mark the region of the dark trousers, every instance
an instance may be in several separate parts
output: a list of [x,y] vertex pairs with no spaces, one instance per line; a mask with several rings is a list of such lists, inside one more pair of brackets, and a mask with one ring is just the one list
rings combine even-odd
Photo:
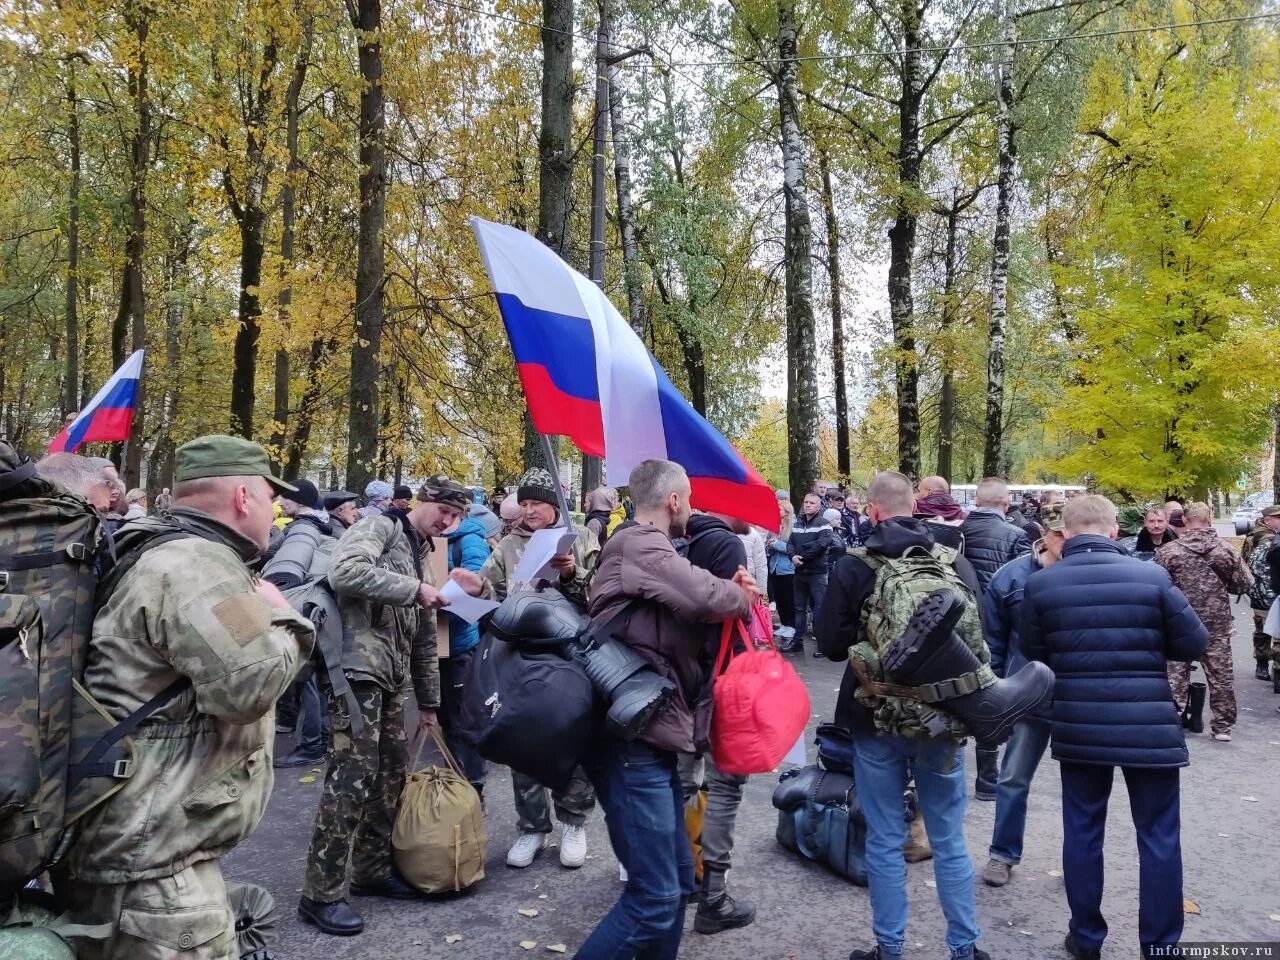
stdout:
[[[1179,769],[1122,767],[1137,837],[1140,870],[1139,939],[1143,948],[1176,944],[1183,932],[1183,891],[1180,840]],[[1061,763],[1064,832],[1063,861],[1067,897],[1071,912],[1070,931],[1085,949],[1100,948],[1109,929],[1101,912],[1104,881],[1103,845],[1108,801],[1112,786],[1113,766]]]
[[[820,574],[797,574],[794,578],[795,608],[795,626],[797,638],[813,632],[816,623],[820,617],[828,582],[828,577],[825,571]],[[810,609],[813,613],[810,619]]]
[[794,627],[795,623],[794,580],[794,575],[790,574],[784,575],[770,574],[768,584],[769,597],[776,603],[779,619],[783,626]]
[[470,736],[466,734],[461,719],[466,679],[470,671],[473,658],[479,648],[475,647],[439,660],[441,691],[441,706],[438,717],[446,744],[461,767],[464,774],[478,792],[482,792],[487,773],[487,763],[477,752]]

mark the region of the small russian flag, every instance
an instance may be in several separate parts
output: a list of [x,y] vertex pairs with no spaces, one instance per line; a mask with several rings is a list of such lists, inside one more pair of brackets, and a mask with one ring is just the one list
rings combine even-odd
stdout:
[[145,350],[138,350],[128,358],[73,421],[62,430],[49,446],[49,453],[74,452],[84,443],[120,441],[127,440],[131,430]]
[[776,532],[781,524],[778,505],[773,489],[719,432],[691,407],[625,320],[595,284],[584,278],[529,233],[473,217],[471,221],[509,336],[534,426],[542,433],[566,435],[582,452],[605,457],[610,482],[624,484],[632,469],[645,459],[669,459],[682,465],[690,477],[693,507],[733,516]]

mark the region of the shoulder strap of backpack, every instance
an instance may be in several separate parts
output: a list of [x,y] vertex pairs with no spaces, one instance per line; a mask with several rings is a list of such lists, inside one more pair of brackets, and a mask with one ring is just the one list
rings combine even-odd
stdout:
[[461,568],[463,563],[463,549],[461,541],[461,537],[450,541],[450,556],[453,569]]
[[141,705],[122,721],[102,735],[80,762],[68,766],[67,783],[67,793],[71,792],[84,780],[91,777],[121,777],[129,774],[119,767],[131,761],[103,761],[102,757],[121,740],[133,733],[144,720],[169,703],[192,685],[188,677],[180,677],[172,682],[153,697]]
[[118,555],[112,567],[100,581],[95,600],[95,605],[98,610],[105,604],[124,577],[145,553],[166,543],[195,535],[184,529],[175,528],[167,531],[157,533],[147,538],[137,545],[128,545],[126,549]]

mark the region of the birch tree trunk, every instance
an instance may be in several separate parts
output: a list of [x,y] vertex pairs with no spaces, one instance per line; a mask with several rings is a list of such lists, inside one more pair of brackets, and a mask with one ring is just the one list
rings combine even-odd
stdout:
[[[539,218],[537,238],[568,261],[568,229],[571,200],[573,158],[572,115],[574,92],[572,50],[573,0],[544,0],[542,40],[543,64],[541,83],[541,121],[539,133]],[[539,437],[526,412],[524,458],[526,468],[549,465]]]
[[1010,255],[1010,208],[1015,175],[1015,149],[1012,110],[1014,97],[1013,78],[1016,23],[1008,7],[1010,0],[996,0],[1001,33],[1000,55],[996,69],[997,198],[991,270],[985,432],[983,472],[987,476],[1000,475],[1002,466],[1003,416],[1008,274]]
[[75,55],[67,59],[68,78],[66,99],[68,112],[67,123],[71,180],[69,190],[67,240],[68,257],[65,296],[66,370],[61,413],[63,417],[79,411],[80,348],[79,338],[78,300],[79,238],[81,174],[81,144],[75,70]]
[[838,474],[842,482],[847,482],[851,469],[843,320],[842,287],[840,265],[840,241],[839,224],[836,214],[828,158],[824,151],[819,151],[818,156],[822,180],[827,240],[827,265],[829,274],[832,330],[832,353],[835,405]]
[[[643,307],[635,211],[633,203],[629,133],[625,118],[625,104],[620,86],[621,72],[616,64],[611,63],[607,69],[609,100],[610,126],[613,132],[613,148],[617,213],[622,246],[624,277],[624,284],[628,300],[630,324],[642,341],[646,339],[646,323]],[[617,48],[610,40],[610,56]],[[609,37],[613,37],[612,22],[608,25]]]
[[815,322],[812,298],[812,227],[805,178],[805,152],[798,121],[797,56],[798,47],[794,0],[778,0],[779,52],[778,88],[785,205],[785,246],[786,325],[788,376],[788,398],[787,402],[789,477],[792,498],[797,507],[804,494],[812,489],[818,477],[818,408]]
[[372,477],[378,442],[380,352],[384,317],[384,254],[381,237],[385,215],[385,118],[381,40],[381,0],[346,0],[352,24],[357,31],[359,67],[363,85],[360,98],[359,127],[360,201],[355,316],[355,340],[351,352],[351,377],[349,397],[346,481],[350,489],[361,492]]

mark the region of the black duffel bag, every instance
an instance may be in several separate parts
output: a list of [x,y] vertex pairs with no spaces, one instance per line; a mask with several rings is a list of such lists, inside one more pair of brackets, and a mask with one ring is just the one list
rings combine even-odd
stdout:
[[868,885],[866,858],[867,824],[859,806],[853,776],[810,765],[783,774],[773,796],[773,804],[778,811],[776,838],[782,846],[810,860],[823,864],[841,876],[859,886]]

